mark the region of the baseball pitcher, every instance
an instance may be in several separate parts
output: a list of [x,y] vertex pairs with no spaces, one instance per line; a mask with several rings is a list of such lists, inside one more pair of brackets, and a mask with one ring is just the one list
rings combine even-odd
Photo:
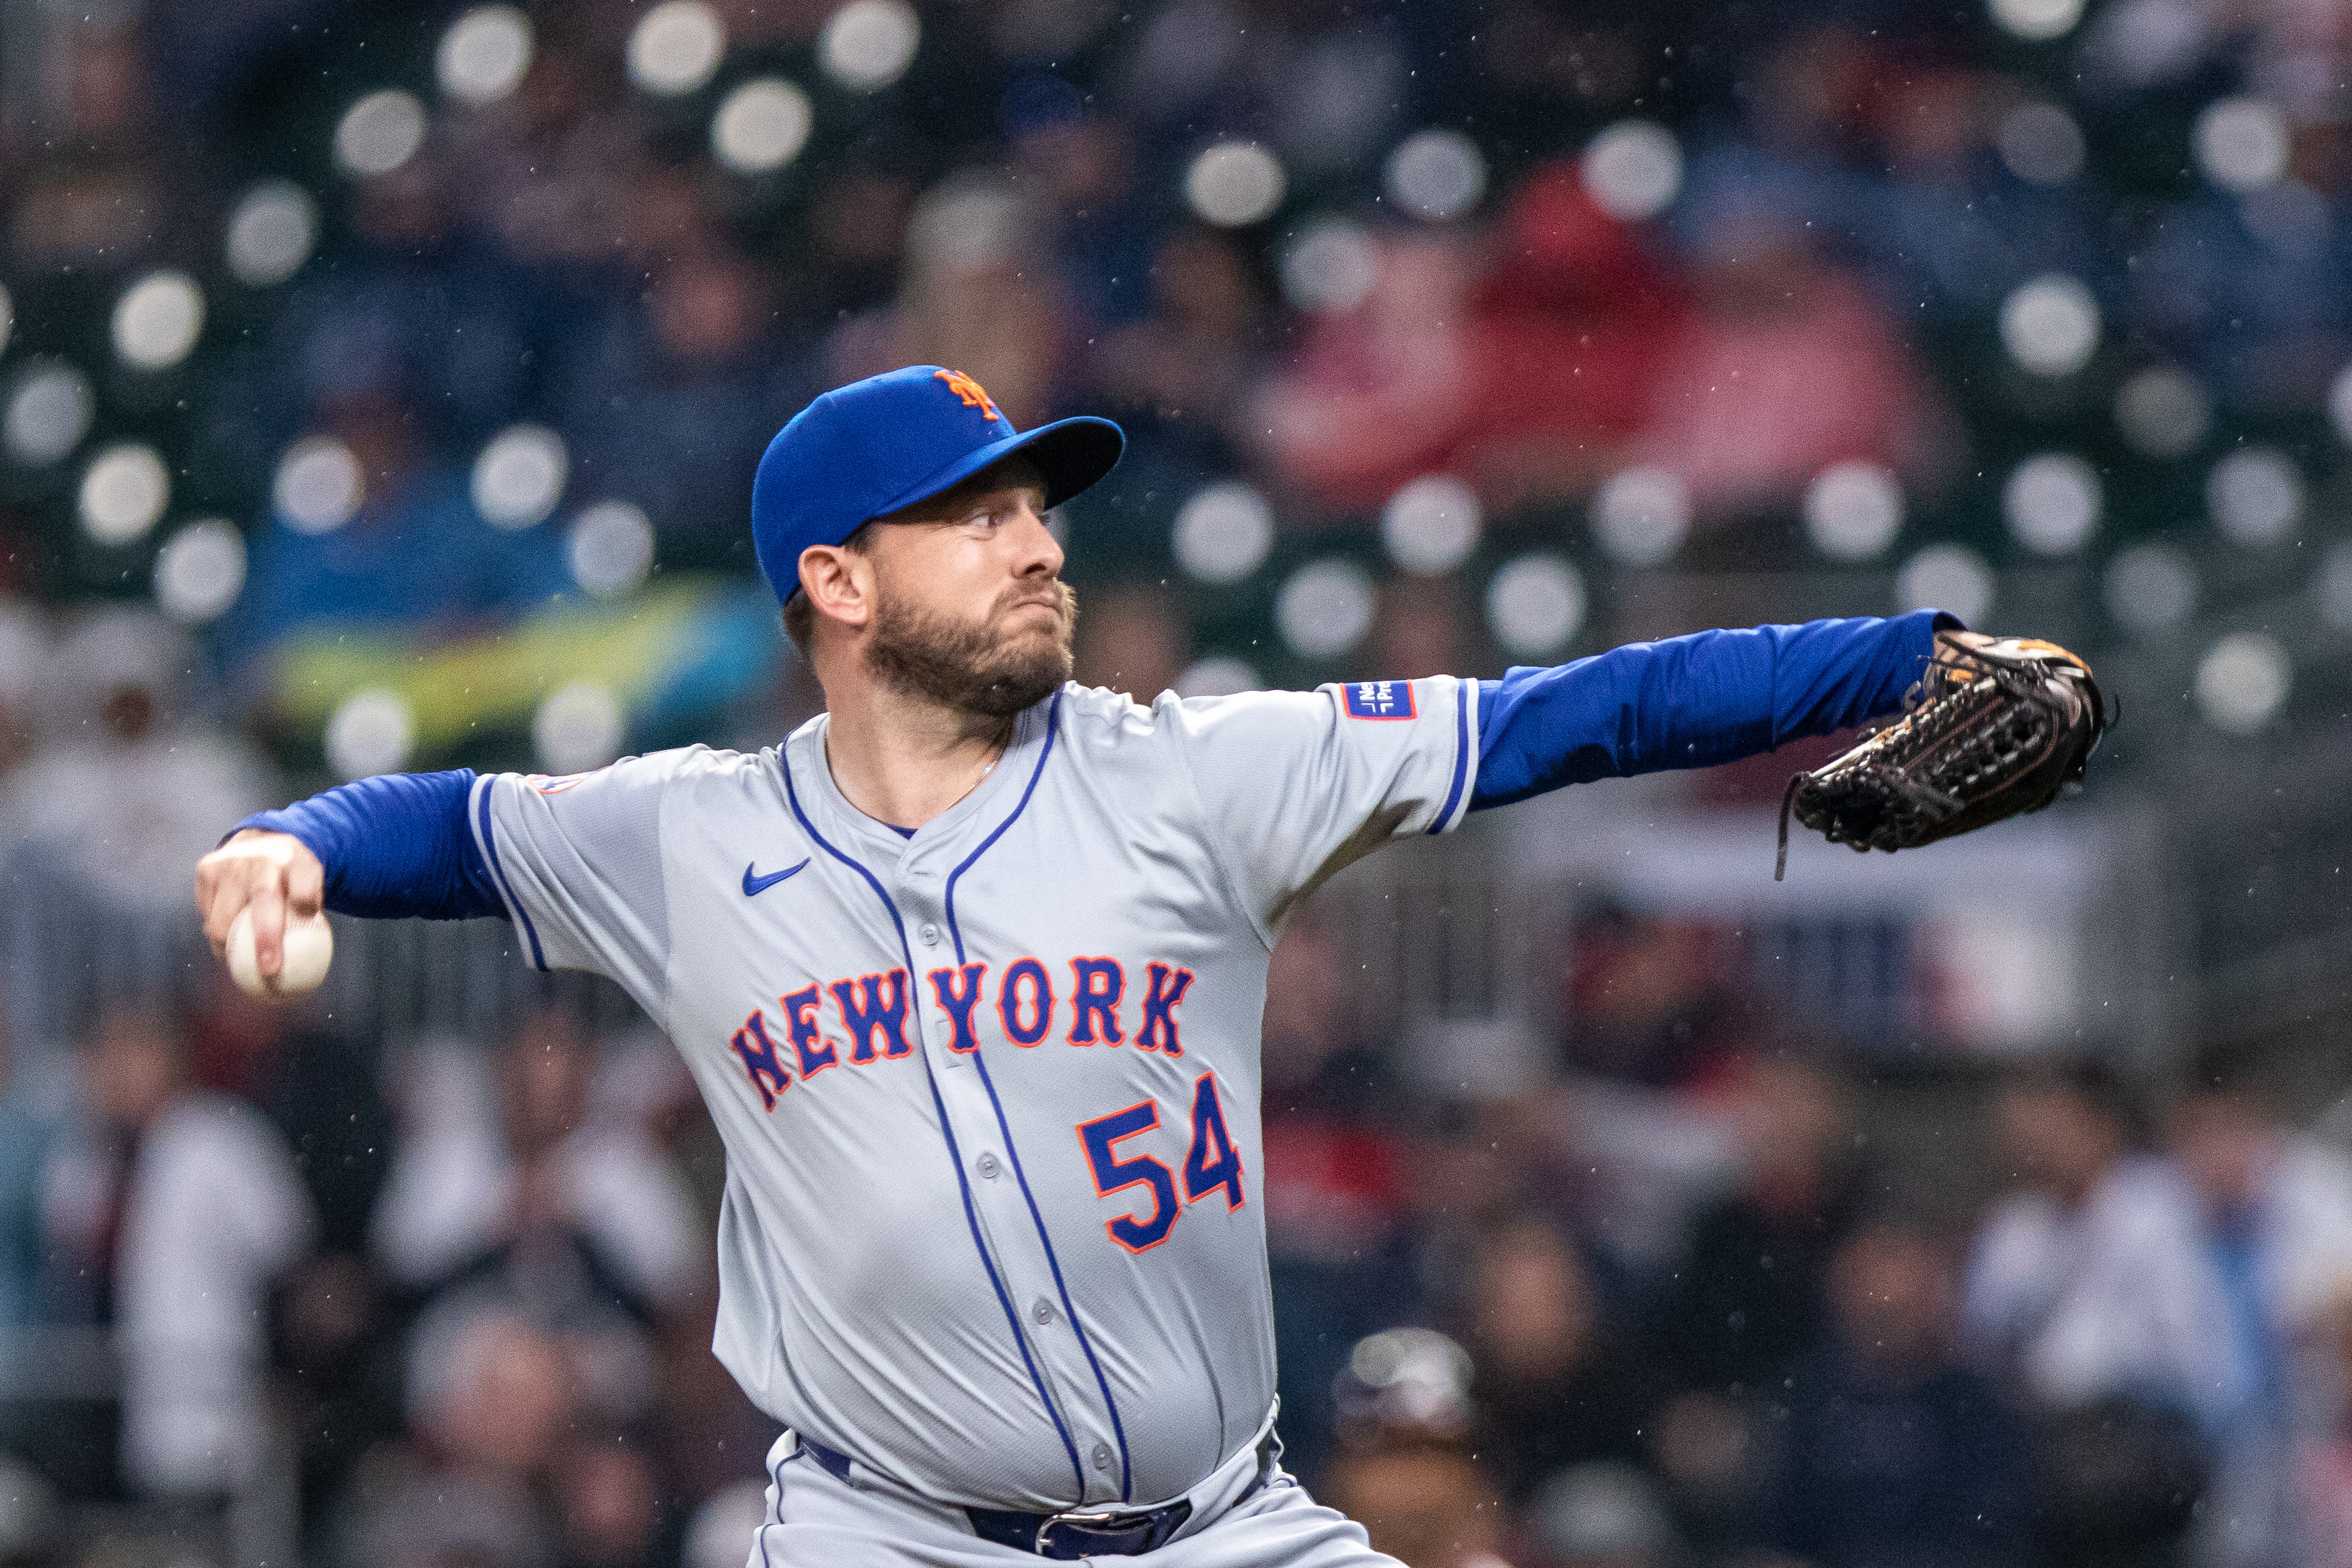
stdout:
[[1161,1568],[1362,1568],[1391,1562],[1280,1469],[1261,1183],[1259,1032],[1270,949],[1287,911],[1334,872],[1392,840],[1451,831],[1468,814],[1577,781],[1721,762],[1897,710],[1958,624],[1937,612],[1700,633],[1483,682],[1444,675],[1142,705],[1069,681],[1075,605],[1045,513],[1102,478],[1124,445],[1114,423],[1078,417],[1020,434],[970,377],[920,365],[828,392],[791,421],[765,453],[751,497],[754,546],[828,707],[774,747],[746,756],[693,746],[566,778],[449,772],[373,778],[251,819],[197,866],[196,895],[215,947],[249,904],[264,974],[275,970],[287,915],[509,918],[532,964],[599,972],[621,983],[684,1053],[728,1149],[716,1353],[755,1402],[789,1428],[770,1456],[770,1512],[749,1552],[752,1568],[1008,1568],[1028,1560],[1133,1557]]

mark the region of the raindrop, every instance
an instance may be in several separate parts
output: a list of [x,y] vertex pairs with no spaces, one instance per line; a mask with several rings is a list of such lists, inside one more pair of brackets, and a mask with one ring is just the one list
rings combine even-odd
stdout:
[[2035,184],[2056,185],[2071,182],[2081,172],[2085,158],[2085,143],[2078,125],[2063,108],[2043,100],[2021,104],[2005,113],[1998,125],[1996,141],[2002,161],[2017,177]]
[[599,597],[615,597],[637,587],[651,571],[656,540],[650,519],[641,508],[626,501],[607,500],[583,509],[573,522],[566,544],[568,564],[573,579],[585,591]]
[[903,0],[852,0],[834,13],[820,34],[817,55],[824,74],[846,88],[873,92],[896,83],[910,67],[920,43],[920,24],[914,8]]
[[173,366],[186,358],[199,339],[205,318],[205,299],[195,281],[184,273],[168,270],[151,273],[131,285],[119,298],[111,317],[111,339],[118,356],[126,363],[139,370],[156,371]]
[[1858,561],[1878,557],[1892,543],[1904,517],[1904,499],[1897,476],[1881,465],[1851,459],[1824,468],[1808,486],[1801,509],[1808,537],[1823,554],[1839,560]]
[[1271,215],[1282,202],[1287,183],[1282,168],[1272,153],[1253,142],[1222,141],[1208,148],[1192,162],[1185,178],[1186,197],[1193,212],[1203,220],[1219,227],[1239,227],[1255,224]]
[[329,720],[325,735],[325,755],[331,769],[346,781],[397,770],[410,758],[415,740],[415,720],[410,703],[395,691],[372,687],[353,694],[338,706]]
[[2063,274],[2046,274],[2019,287],[2004,300],[2000,316],[2000,331],[2005,348],[2015,361],[2032,374],[2053,377],[2073,374],[2086,366],[2098,345],[2101,325],[2098,306],[2087,287],[2077,279]]
[[1194,663],[1179,676],[1174,688],[1181,698],[1230,695],[1262,689],[1263,680],[1258,671],[1243,660],[1227,656],[1212,656]]
[[642,89],[663,97],[696,91],[711,78],[724,55],[725,29],[716,11],[703,0],[667,0],[644,15],[631,33],[626,45],[626,68],[630,79]]
[[1939,543],[1924,548],[1910,558],[1899,570],[1895,583],[1898,601],[1905,611],[1930,608],[1944,610],[1970,624],[1979,623],[1992,605],[1995,582],[1983,559],[1964,547]]
[[1593,503],[1592,524],[1600,544],[1612,558],[1630,567],[1655,566],[1671,558],[1689,531],[1691,517],[1686,488],[1680,477],[1667,469],[1638,465],[1617,473],[1601,486]]
[[338,162],[347,173],[362,177],[385,174],[397,169],[419,151],[426,135],[427,122],[425,107],[414,95],[400,89],[382,89],[361,98],[347,111],[335,131],[334,146]]
[[1497,642],[1507,653],[1532,660],[1554,654],[1568,645],[1580,630],[1588,606],[1584,582],[1573,565],[1556,555],[1538,554],[1519,557],[1499,570],[1489,583],[1486,598],[1487,622]]
[[247,580],[247,549],[242,536],[231,522],[215,517],[189,524],[174,533],[159,552],[153,570],[153,593],[158,606],[168,618],[185,624],[199,624],[217,618],[234,604]]
[[2231,735],[2249,736],[2260,731],[2277,713],[2288,695],[2291,683],[2291,664],[2282,645],[2267,633],[2253,632],[2233,633],[2219,638],[2200,662],[2195,679],[2195,695],[2203,716],[2215,727]]
[[2072,453],[2050,453],[2029,458],[2015,468],[2002,489],[2003,512],[2012,536],[2036,554],[2062,557],[2080,549],[2095,530],[2103,508],[2102,490],[2098,476],[2087,461]]
[[1475,142],[1459,131],[1433,129],[1419,132],[1401,143],[1389,157],[1384,172],[1384,186],[1390,200],[1417,217],[1434,222],[1453,219],[1475,208],[1484,195],[1487,177],[1485,161]]
[[143,538],[162,516],[169,502],[170,476],[163,461],[152,447],[132,442],[108,447],[94,457],[86,470],[79,495],[79,509],[82,528],[92,539],[103,545],[121,546]]
[[1379,256],[1370,237],[1360,225],[1344,220],[1328,219],[1310,224],[1291,245],[1282,259],[1280,275],[1285,298],[1296,308],[1317,314],[1342,314],[1355,308],[1370,293],[1378,277]]
[[1329,558],[1303,565],[1289,577],[1277,595],[1276,623],[1287,646],[1308,659],[1326,660],[1340,656],[1357,645],[1370,630],[1374,612],[1374,595],[1370,577],[1356,562]]
[[1580,162],[1580,181],[1594,202],[1612,215],[1627,224],[1643,221],[1664,210],[1678,194],[1684,172],[1680,146],[1670,131],[1648,120],[1628,120],[1601,131],[1588,146]]
[[619,756],[625,735],[625,717],[619,704],[608,686],[591,681],[578,681],[559,687],[543,698],[534,712],[531,728],[536,753],[546,771],[562,776],[604,767]]
[[2128,629],[2142,635],[2167,632],[2181,624],[2195,610],[2200,588],[2192,565],[2178,549],[2165,544],[2145,544],[2120,551],[2107,566],[2103,583],[2103,599],[2112,618]]
[[28,468],[51,465],[69,454],[87,434],[95,413],[94,398],[87,380],[74,367],[54,360],[33,361],[25,368],[9,397],[5,416],[5,441],[10,457]]
[[2115,411],[2116,422],[2128,442],[2145,456],[2174,459],[2194,451],[2209,435],[2212,418],[2211,402],[2200,382],[2185,372],[2170,366],[2157,366],[2136,373],[2118,392]]
[[1381,528],[1384,545],[1391,558],[1407,572],[1426,576],[1442,574],[1460,566],[1478,542],[1483,513],[1476,494],[1463,480],[1448,475],[1433,475],[1412,480],[1394,492],[1383,510]]
[[2289,129],[2282,110],[2264,99],[2241,97],[2217,100],[2200,114],[2193,130],[2192,145],[2200,172],[2212,183],[2234,193],[2250,194],[2275,184],[2286,173],[2290,147]]
[[2045,41],[2062,37],[2077,26],[2084,8],[2084,0],[1990,0],[1990,11],[1997,24],[2012,36],[2031,41]]
[[2218,528],[2232,542],[2252,549],[2275,544],[2284,539],[2303,516],[2305,497],[2303,479],[2292,458],[2273,448],[2261,447],[2233,452],[2214,465],[2206,485],[2207,504]]
[[305,264],[316,244],[318,219],[316,204],[303,188],[284,181],[268,181],[251,187],[237,202],[227,229],[226,246],[228,267],[240,282],[251,287],[267,287],[287,280]]
[[1184,570],[1199,581],[1225,585],[1247,578],[1262,565],[1270,550],[1274,535],[1274,516],[1265,497],[1255,488],[1240,482],[1220,482],[1199,491],[1181,507],[1172,529],[1172,549]]
[[746,81],[729,93],[711,121],[711,142],[714,152],[728,168],[743,174],[769,173],[792,162],[805,146],[813,126],[813,110],[806,94],[796,85],[785,79],[770,78]]
[[444,33],[436,56],[436,78],[443,92],[468,105],[484,105],[508,96],[522,79],[532,60],[533,42],[531,24],[521,11],[506,5],[492,5],[465,13]]
[[496,435],[478,455],[471,477],[471,496],[477,510],[494,527],[512,531],[533,526],[550,515],[560,501],[568,475],[568,455],[561,437],[544,426],[519,423]]
[[315,535],[339,528],[358,512],[364,497],[364,479],[358,459],[341,441],[320,434],[299,441],[281,457],[273,484],[273,503],[279,520],[298,533]]

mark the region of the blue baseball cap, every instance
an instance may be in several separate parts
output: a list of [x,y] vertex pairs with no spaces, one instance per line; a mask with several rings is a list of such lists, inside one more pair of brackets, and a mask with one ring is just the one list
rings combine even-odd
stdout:
[[1021,434],[972,378],[940,366],[919,365],[880,374],[824,393],[794,416],[771,442],[759,465],[752,492],[751,528],[756,557],[781,601],[797,590],[799,556],[812,546],[841,544],[864,523],[951,488],[982,470],[1018,453],[1034,464],[1045,480],[1048,508],[1088,488],[1110,471],[1123,452],[1124,434],[1110,420],[1070,417]]

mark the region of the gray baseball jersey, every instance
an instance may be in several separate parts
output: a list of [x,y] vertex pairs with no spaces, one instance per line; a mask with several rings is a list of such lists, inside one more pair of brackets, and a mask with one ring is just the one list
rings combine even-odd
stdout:
[[1324,877],[1387,841],[1451,829],[1468,809],[1477,763],[1476,684],[1441,677],[1139,705],[1071,685],[1018,717],[1006,756],[970,796],[909,836],[861,814],[831,779],[822,716],[756,756],[687,747],[560,779],[507,774],[477,781],[468,820],[535,962],[610,975],[667,1030],[695,1074],[728,1150],[716,1352],[759,1406],[793,1428],[940,1504],[1032,1511],[1152,1505],[1187,1491],[1259,1434],[1275,1399],[1274,1335],[1260,1195],[1259,1037],[1271,944],[1286,910]]

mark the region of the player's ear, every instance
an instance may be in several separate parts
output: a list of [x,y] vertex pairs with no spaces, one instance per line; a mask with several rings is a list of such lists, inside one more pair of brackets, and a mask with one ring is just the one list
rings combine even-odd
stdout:
[[875,604],[875,580],[872,563],[861,553],[842,546],[813,546],[803,550],[798,563],[801,587],[817,618],[833,620],[852,628],[862,628],[872,619]]

